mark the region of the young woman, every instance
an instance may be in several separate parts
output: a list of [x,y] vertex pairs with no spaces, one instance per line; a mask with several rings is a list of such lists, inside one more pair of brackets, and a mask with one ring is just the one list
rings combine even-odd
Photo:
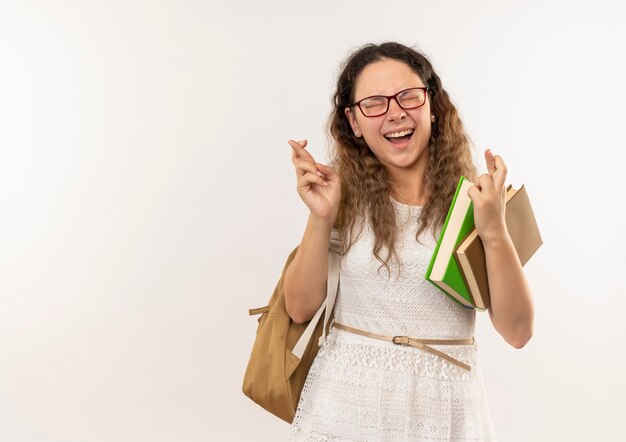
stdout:
[[[506,167],[501,157],[484,152],[488,173],[477,177],[467,138],[457,112],[427,57],[397,42],[365,46],[348,57],[338,80],[329,127],[335,151],[330,166],[317,163],[306,149],[306,141],[290,141],[299,194],[311,211],[301,244],[285,275],[284,288],[287,309],[294,322],[308,322],[325,299],[329,242],[332,229],[338,228],[344,247],[333,325],[310,370],[291,429],[290,439],[335,441],[432,440],[478,441],[495,440],[474,335],[475,311],[461,307],[423,278],[461,174],[475,183],[468,193],[474,203],[476,228],[484,244],[491,295],[490,318],[496,330],[515,348],[522,348],[532,336],[533,307],[531,294],[505,223],[505,191]],[[411,337],[412,345],[406,338],[390,341],[393,336]]]

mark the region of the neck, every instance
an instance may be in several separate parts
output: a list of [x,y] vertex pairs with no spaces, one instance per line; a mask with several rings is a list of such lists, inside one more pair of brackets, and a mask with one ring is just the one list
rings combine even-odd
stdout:
[[402,203],[410,205],[425,205],[428,198],[428,194],[424,180],[427,164],[427,156],[425,161],[421,161],[415,164],[414,168],[401,168],[387,169],[391,178],[392,184],[390,190],[391,196],[396,200]]

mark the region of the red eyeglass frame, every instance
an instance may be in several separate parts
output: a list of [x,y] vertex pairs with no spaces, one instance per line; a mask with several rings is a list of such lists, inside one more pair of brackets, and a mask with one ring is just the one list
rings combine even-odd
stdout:
[[[389,108],[389,104],[392,98],[395,100],[399,107],[405,110],[414,109],[421,107],[426,103],[426,96],[431,89],[428,87],[415,87],[402,90],[395,94],[390,96],[380,95],[375,95],[366,97],[349,105],[349,107],[357,106],[360,110],[363,116],[370,118],[381,116],[387,113]],[[421,105],[412,107],[405,107],[401,105],[396,96],[413,89],[422,89],[425,93],[425,97],[424,101]],[[361,101],[376,97],[387,98],[387,105],[385,111],[379,114],[375,115],[366,115],[360,105]]]

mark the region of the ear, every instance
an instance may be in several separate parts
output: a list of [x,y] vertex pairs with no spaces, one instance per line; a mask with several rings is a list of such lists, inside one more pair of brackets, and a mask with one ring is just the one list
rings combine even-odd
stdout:
[[359,128],[354,115],[352,112],[350,107],[345,107],[344,112],[348,120],[353,131],[354,132],[358,132]]

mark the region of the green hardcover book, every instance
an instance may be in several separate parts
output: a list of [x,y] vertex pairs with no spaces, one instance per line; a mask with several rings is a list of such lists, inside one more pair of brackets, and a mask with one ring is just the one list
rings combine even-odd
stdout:
[[474,227],[473,203],[467,193],[473,183],[461,176],[453,199],[428,268],[425,275],[426,279],[437,287],[456,302],[467,308],[480,310],[484,310],[477,306],[466,283],[457,261],[454,256],[454,252],[457,247]]

